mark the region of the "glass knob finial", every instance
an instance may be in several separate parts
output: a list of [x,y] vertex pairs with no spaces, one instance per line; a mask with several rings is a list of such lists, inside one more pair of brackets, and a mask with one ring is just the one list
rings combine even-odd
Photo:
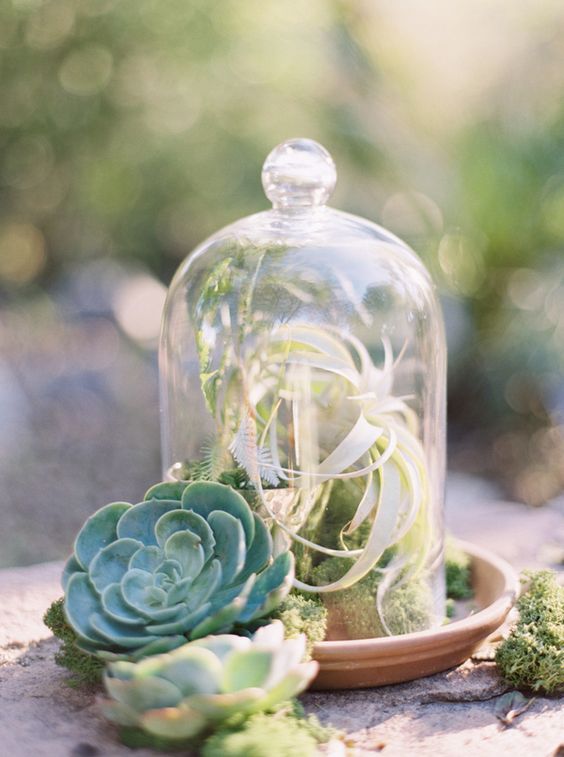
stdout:
[[334,189],[337,177],[335,164],[328,151],[318,143],[309,139],[300,138],[286,141],[274,148],[265,160],[262,172],[262,182],[265,193],[276,209],[296,209],[325,204]]

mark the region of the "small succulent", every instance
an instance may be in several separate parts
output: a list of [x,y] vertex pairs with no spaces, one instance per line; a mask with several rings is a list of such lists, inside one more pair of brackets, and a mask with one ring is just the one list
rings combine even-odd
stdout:
[[196,639],[214,633],[226,633],[236,626],[247,627],[273,610],[289,592],[293,576],[293,556],[287,551],[273,559],[271,537],[261,518],[252,512],[243,498],[230,487],[210,482],[196,482],[191,484],[169,483],[158,484],[148,491],[144,501],[135,505],[117,502],[104,506],[86,521],[76,539],[73,554],[67,563],[63,576],[65,616],[76,634],[81,648],[104,659],[116,659],[116,655],[133,659],[168,651],[186,643],[187,638]]
[[306,646],[305,636],[284,641],[284,628],[279,620],[258,629],[252,638],[230,635],[217,635],[190,642],[170,652],[136,662],[120,661],[109,664],[104,677],[105,688],[110,698],[102,702],[104,713],[110,720],[128,729],[139,729],[153,738],[173,742],[181,742],[191,739],[233,717],[245,718],[255,713],[269,711],[303,691],[316,674],[319,665],[314,661],[302,662]]

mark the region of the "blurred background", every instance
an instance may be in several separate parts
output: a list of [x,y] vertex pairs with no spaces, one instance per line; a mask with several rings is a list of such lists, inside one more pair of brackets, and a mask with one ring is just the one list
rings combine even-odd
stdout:
[[160,476],[155,344],[166,286],[182,258],[203,238],[237,217],[268,207],[260,185],[261,162],[274,145],[294,135],[315,138],[330,150],[340,171],[334,205],[382,223],[414,246],[430,269],[442,293],[449,338],[449,466],[459,481],[483,481],[489,492],[537,509],[559,497],[564,487],[564,4],[559,0],[433,0],[322,0],[271,2],[241,0],[0,0],[0,567],[62,557],[85,516],[110,499],[137,499]]

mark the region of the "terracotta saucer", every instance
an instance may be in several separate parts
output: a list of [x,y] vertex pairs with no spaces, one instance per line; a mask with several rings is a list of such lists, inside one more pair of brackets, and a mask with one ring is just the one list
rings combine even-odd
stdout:
[[457,545],[471,558],[472,580],[475,593],[474,603],[479,609],[469,616],[435,629],[403,635],[371,639],[328,641],[315,644],[313,655],[320,665],[319,672],[312,689],[344,689],[372,687],[412,680],[455,667],[470,657],[487,638],[502,625],[515,600],[519,587],[519,579],[513,568],[505,561],[489,551],[467,542],[457,541]]

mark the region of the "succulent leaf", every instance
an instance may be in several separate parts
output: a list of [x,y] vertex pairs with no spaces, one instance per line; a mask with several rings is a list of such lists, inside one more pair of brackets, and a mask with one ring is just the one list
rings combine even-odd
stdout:
[[160,499],[180,501],[184,490],[186,487],[186,483],[179,481],[173,482],[163,482],[156,484],[149,488],[144,497],[144,501],[154,499]]
[[166,739],[183,740],[189,739],[196,735],[202,730],[206,723],[205,717],[183,705],[177,708],[171,708],[149,711],[143,714],[141,721],[143,729],[152,735]]
[[61,584],[64,591],[65,591],[71,576],[75,573],[83,572],[83,568],[73,554],[68,559],[65,564],[62,575],[61,580]]
[[255,536],[247,552],[246,560],[242,570],[238,577],[240,579],[246,578],[253,573],[258,573],[267,565],[273,550],[273,545],[271,536],[262,519],[254,512],[255,526]]
[[90,578],[96,590],[101,593],[107,587],[111,584],[118,583],[127,572],[129,567],[129,563],[134,554],[143,547],[142,543],[134,539],[126,538],[116,541],[100,550],[91,561],[89,571]]
[[68,622],[76,633],[81,648],[104,659],[140,659],[144,656],[177,648],[187,639],[198,639],[212,633],[226,633],[267,614],[289,593],[293,576],[293,557],[283,552],[273,561],[272,539],[262,520],[252,512],[245,499],[228,486],[210,482],[197,482],[190,484],[159,484],[149,490],[144,501],[136,505],[116,502],[102,508],[85,523],[75,542],[75,552],[66,564],[63,576],[65,595],[64,609]]
[[269,626],[263,627],[250,638],[228,635],[210,636],[188,643],[166,654],[162,654],[134,663],[110,663],[106,670],[104,680],[108,698],[102,704],[105,715],[113,721],[161,737],[171,746],[178,746],[235,715],[242,717],[270,710],[304,690],[317,672],[317,662],[301,663],[301,656],[305,650],[305,637],[285,641],[281,621],[275,621]]
[[[205,481],[197,481],[187,486],[182,496],[182,508],[192,510],[206,519],[211,512],[222,510],[232,515],[240,521],[245,533],[248,545],[253,542],[255,528],[253,514],[244,498],[229,486]],[[223,491],[219,495],[219,487]]]
[[138,504],[131,508],[119,521],[117,525],[117,533],[120,539],[127,537],[137,539],[142,542],[145,546],[158,545],[157,537],[155,531],[156,524],[162,515],[173,510],[178,509],[178,502],[171,500],[149,500]]
[[103,507],[87,520],[79,532],[75,541],[74,556],[83,569],[87,569],[90,563],[100,550],[113,542],[116,538],[116,529],[120,519],[132,506],[128,503],[116,502]]
[[92,625],[91,619],[98,609],[98,594],[94,589],[87,574],[83,573],[75,573],[69,580],[67,588],[67,596],[72,596],[72,602],[65,602],[65,614],[68,621],[80,638],[89,644],[96,646],[103,641]]
[[273,563],[259,574],[256,579],[245,608],[240,617],[241,622],[258,619],[268,614],[277,607],[290,590],[294,568],[294,555],[288,551],[277,556]]

